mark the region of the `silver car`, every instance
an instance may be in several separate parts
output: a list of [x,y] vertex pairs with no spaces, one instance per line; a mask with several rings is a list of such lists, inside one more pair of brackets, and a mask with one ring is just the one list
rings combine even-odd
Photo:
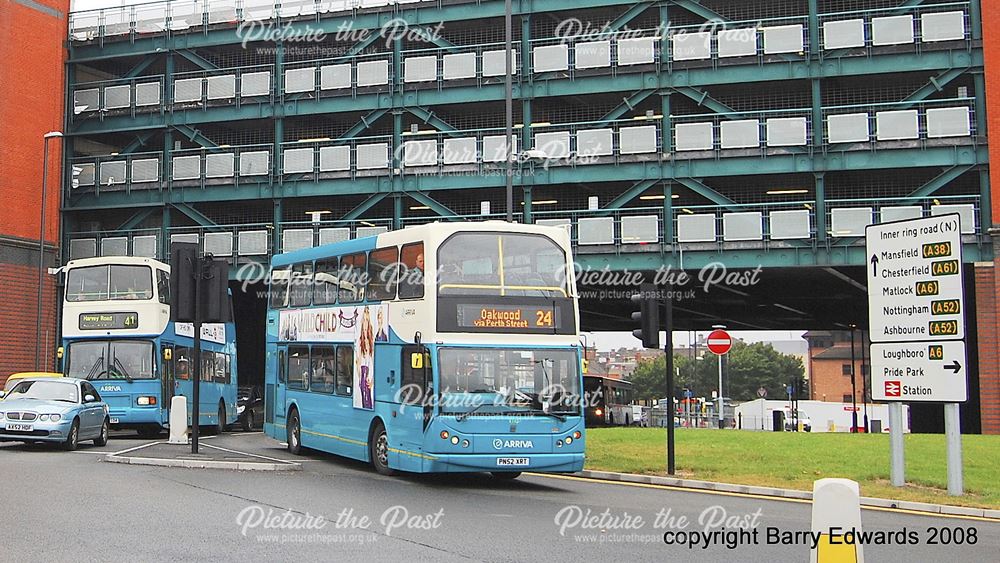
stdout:
[[109,433],[108,408],[90,381],[73,378],[39,378],[22,380],[12,388],[0,404],[0,441],[43,442],[57,442],[66,450],[76,450],[80,441],[91,440],[99,447],[107,444]]

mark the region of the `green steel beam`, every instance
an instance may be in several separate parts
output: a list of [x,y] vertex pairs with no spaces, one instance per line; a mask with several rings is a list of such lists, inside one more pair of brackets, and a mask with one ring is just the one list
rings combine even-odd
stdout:
[[373,195],[344,215],[340,220],[351,221],[359,218],[367,211],[379,203],[389,195],[388,193],[378,193]]
[[176,202],[178,203],[173,203],[173,207],[180,211],[198,224],[203,227],[210,228],[219,227],[216,223],[196,209],[187,203]]
[[826,210],[827,208],[826,201],[825,178],[825,172],[814,173],[814,186],[816,205],[814,210],[817,238],[818,241],[823,242],[828,238]]
[[120,154],[130,154],[136,151],[141,147],[144,147],[149,138],[153,135],[153,131],[142,131],[136,135],[134,139],[125,147],[120,152]]
[[[613,81],[603,77],[578,77],[574,80],[544,81],[515,85],[515,96],[524,99],[602,94],[613,92],[663,91],[672,88],[699,88],[740,83],[772,82],[914,72],[934,72],[956,67],[981,69],[983,65],[982,50],[969,51],[952,51],[948,50],[874,57],[848,57],[818,65],[806,61],[729,66],[724,72],[712,68],[700,69],[678,69],[658,74],[618,74]],[[368,111],[392,107],[394,101],[383,94],[360,94],[356,96],[325,97],[315,100],[301,100],[284,104],[246,104],[167,112],[166,117],[158,112],[97,120],[90,119],[75,123],[69,128],[69,135],[87,135],[165,127],[166,119],[185,124],[218,123],[271,118],[281,109],[288,116],[308,116],[317,114]],[[480,86],[465,86],[408,92],[402,105],[431,107],[440,105],[471,104],[504,100],[504,88],[502,84]],[[276,71],[276,92],[281,90],[281,75]]]
[[723,16],[711,9],[701,4],[700,0],[673,0],[674,4],[708,21],[718,21],[722,22],[727,21]]
[[[623,98],[622,103],[606,114],[598,121],[602,122],[613,121],[619,119],[629,112],[634,110],[637,105],[640,104],[658,91],[651,89],[649,90],[642,90],[633,93]],[[603,124],[595,124],[594,127],[598,127]]]
[[973,168],[974,165],[957,165],[950,168],[946,169],[940,174],[912,192],[906,197],[911,198],[923,198],[933,194]]
[[133,78],[139,76],[141,72],[150,66],[158,57],[154,55],[144,57],[142,61],[141,61],[133,67],[125,74],[123,78]]
[[982,40],[982,35],[983,31],[982,27],[982,12],[980,0],[970,0],[970,18],[971,36],[974,41],[978,41]]
[[[366,37],[354,45],[344,54],[333,59],[333,62],[337,63],[351,60],[372,45],[378,40],[383,37],[381,33],[375,32],[370,32]],[[362,29],[357,27],[356,27],[353,29]],[[358,20],[354,20],[353,24]]]
[[440,48],[450,51],[456,51],[461,49],[462,47],[448,41],[432,30],[431,30],[424,26],[419,26],[407,31],[414,34],[414,36],[422,38],[425,41],[431,43]]
[[428,207],[439,216],[448,218],[450,220],[454,221],[460,215],[454,211],[423,192],[415,191],[413,192],[408,192],[407,195],[423,205]]
[[673,182],[667,181],[663,183],[663,209],[661,221],[662,221],[663,241],[671,249],[674,241],[673,199]]
[[735,209],[736,203],[732,200],[726,197],[709,187],[699,180],[692,178],[675,178],[676,181],[699,195],[718,205],[723,206],[729,209]]
[[272,234],[272,254],[279,254],[282,250],[282,227],[284,220],[283,200],[279,198],[273,199],[272,219],[273,223]]
[[658,2],[654,1],[644,1],[637,3],[630,7],[620,16],[611,22],[607,27],[606,31],[603,35],[607,35],[613,32],[621,29],[632,21],[646,10],[654,6]]
[[655,185],[659,180],[654,179],[639,181],[616,198],[606,205],[598,215],[603,216],[609,215],[641,195],[647,190]]
[[740,113],[723,103],[711,97],[707,91],[701,90],[691,87],[673,87],[672,91],[676,92],[685,96],[696,102],[700,106],[705,107],[715,113],[721,114],[730,119],[737,119],[741,117]]
[[218,67],[206,59],[189,49],[177,49],[175,52],[204,70],[208,70],[209,71],[218,69]]
[[177,124],[172,126],[175,130],[185,136],[188,140],[205,148],[213,149],[219,147],[216,143],[202,134],[201,131],[190,126],[186,125]]
[[135,213],[127,220],[114,230],[116,231],[128,231],[134,229],[154,212],[158,208],[146,208]]
[[[678,180],[682,179],[795,173],[804,174],[846,171],[886,171],[929,167],[948,168],[958,165],[985,165],[989,163],[988,147],[970,145],[919,149],[869,150],[821,153],[807,159],[801,155],[787,154],[782,155],[685,160],[551,167],[547,170],[537,168],[531,183],[536,186],[652,180]],[[78,195],[64,206],[75,210],[139,207],[174,202],[230,201],[273,197],[267,183],[249,183],[244,185],[182,188],[175,187],[167,193],[156,190],[137,190]],[[287,182],[286,186],[295,185],[295,197],[326,197],[342,195],[372,195],[381,198],[392,190],[393,180],[387,175],[381,176]],[[502,188],[505,182],[503,175],[494,174],[468,175],[428,175],[407,176],[406,191],[465,190],[479,188]]]
[[411,107],[404,107],[404,109],[425,123],[440,131],[448,133],[453,133],[458,131],[456,128],[439,117],[432,111],[424,107]]
[[389,112],[389,109],[377,109],[366,115],[361,117],[360,121],[338,138],[342,140],[350,139],[356,137],[373,125],[376,121]]
[[925,100],[932,95],[943,90],[949,83],[971,70],[970,68],[951,68],[936,76],[932,76],[929,80],[929,82],[906,97],[900,107],[907,108]]

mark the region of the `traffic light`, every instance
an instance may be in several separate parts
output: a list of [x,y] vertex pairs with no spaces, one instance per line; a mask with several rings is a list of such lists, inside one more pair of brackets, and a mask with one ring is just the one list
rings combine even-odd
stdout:
[[640,307],[640,311],[631,313],[632,320],[638,322],[641,328],[633,330],[633,335],[642,341],[643,347],[649,349],[659,349],[659,306],[655,284],[641,284],[639,293],[632,295],[631,300]]

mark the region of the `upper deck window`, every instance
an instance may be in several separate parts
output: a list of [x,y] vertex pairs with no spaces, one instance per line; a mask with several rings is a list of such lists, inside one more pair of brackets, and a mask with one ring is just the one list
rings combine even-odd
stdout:
[[475,295],[498,296],[554,297],[567,297],[569,293],[566,254],[553,240],[541,235],[500,233],[459,233],[446,240],[438,250],[438,273],[439,295]]
[[101,265],[71,269],[67,277],[66,300],[70,302],[103,301],[108,300],[148,300],[153,298],[152,272],[149,266]]

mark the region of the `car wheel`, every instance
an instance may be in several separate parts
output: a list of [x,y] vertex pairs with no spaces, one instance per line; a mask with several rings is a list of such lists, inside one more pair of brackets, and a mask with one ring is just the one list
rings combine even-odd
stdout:
[[388,458],[389,448],[387,434],[383,424],[380,422],[376,426],[372,434],[372,438],[369,443],[371,460],[374,467],[379,474],[389,476],[395,475],[396,471],[390,468],[388,464]]
[[242,428],[245,432],[249,432],[253,431],[254,427],[254,414],[252,410],[248,410],[243,413],[242,422]]
[[101,428],[100,434],[98,438],[94,439],[94,445],[100,447],[106,446],[108,442],[109,438],[110,425],[107,418],[105,418]]
[[62,448],[67,451],[72,451],[78,449],[79,435],[79,419],[74,419],[66,439],[62,444]]
[[521,475],[521,472],[492,472],[491,474],[493,479],[503,481],[508,481],[516,479]]
[[289,452],[294,455],[300,455],[302,447],[301,444],[301,428],[299,416],[297,410],[293,410],[290,416],[287,431],[287,447]]

